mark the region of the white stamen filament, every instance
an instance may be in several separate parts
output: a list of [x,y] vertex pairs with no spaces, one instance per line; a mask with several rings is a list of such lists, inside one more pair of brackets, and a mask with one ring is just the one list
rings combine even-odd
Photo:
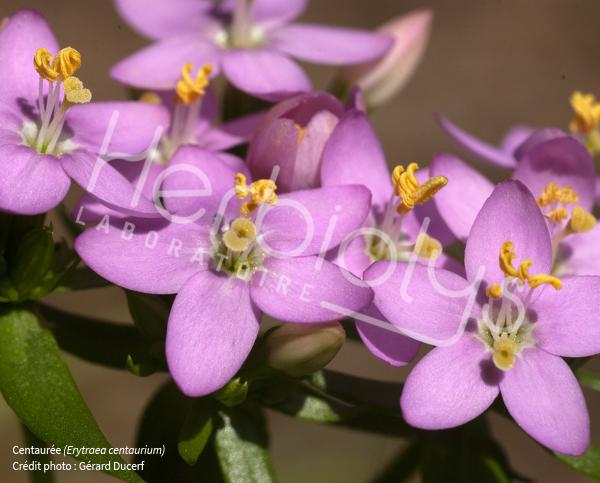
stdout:
[[44,105],[43,84],[43,80],[40,76],[38,105],[40,110],[40,117],[41,125],[35,143],[35,149],[40,152],[44,149],[44,145],[46,144],[45,152],[52,153],[61,134],[64,123],[64,118],[67,108],[66,104],[60,102],[61,84],[60,80],[55,83],[48,81],[48,92],[46,98],[46,102]]
[[252,0],[236,0],[233,15],[231,30],[231,39],[234,47],[243,47],[248,45],[251,41],[252,21],[252,16],[251,12],[252,4]]

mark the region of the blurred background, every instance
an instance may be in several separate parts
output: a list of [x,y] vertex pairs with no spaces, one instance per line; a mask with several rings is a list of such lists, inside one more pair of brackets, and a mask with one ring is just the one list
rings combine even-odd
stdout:
[[[537,127],[552,125],[566,129],[570,116],[568,97],[575,88],[600,94],[600,65],[597,61],[600,44],[600,3],[596,0],[378,0],[313,0],[303,20],[328,24],[372,28],[412,9],[428,7],[434,10],[433,33],[423,63],[404,91],[375,113],[373,120],[391,163],[417,161],[425,165],[434,153],[452,148],[433,123],[432,113],[440,111],[464,128],[494,143],[513,124],[522,123]],[[403,446],[402,441],[302,423],[278,415],[270,414],[274,464],[283,483],[318,482],[367,482],[383,468]],[[1,0],[0,19],[20,8],[37,8],[47,17],[62,46],[75,46],[85,57],[80,76],[92,91],[96,100],[125,99],[125,89],[106,77],[110,65],[148,43],[119,19],[110,0]],[[85,398],[110,442],[119,447],[135,443],[136,419],[164,377],[137,378],[129,374],[87,364],[67,355],[66,359]],[[513,424],[492,414],[492,429],[507,451],[515,469],[539,482],[581,482],[592,481],[574,473],[551,457]],[[52,297],[52,302],[62,308],[128,323],[125,299],[118,289],[106,289]],[[388,380],[403,380],[407,371],[391,368],[354,343],[348,343],[331,366],[341,371]],[[26,474],[12,472],[12,446],[21,442],[20,427],[4,401],[0,398],[0,482],[26,482]],[[592,417],[594,444],[600,444],[600,395],[585,392]],[[328,86],[333,71],[327,68],[308,68],[318,88]],[[89,483],[115,481],[99,473],[86,473],[85,478]],[[57,482],[82,481],[77,473],[58,473]]]

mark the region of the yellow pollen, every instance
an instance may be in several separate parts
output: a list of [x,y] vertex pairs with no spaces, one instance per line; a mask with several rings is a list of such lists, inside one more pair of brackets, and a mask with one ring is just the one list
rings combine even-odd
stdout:
[[35,69],[40,76],[45,79],[52,82],[56,81],[59,75],[58,71],[52,66],[52,61],[53,57],[46,48],[39,48],[35,53],[33,62]]
[[545,188],[541,196],[537,200],[538,205],[542,207],[559,202],[565,204],[570,204],[577,203],[579,200],[578,196],[574,189],[568,186],[560,188],[554,183],[549,183]]
[[502,289],[500,285],[498,284],[493,284],[486,288],[486,295],[489,297],[496,299],[500,298],[502,295]]
[[261,205],[267,203],[272,205],[276,203],[278,198],[276,192],[277,186],[272,180],[262,179],[253,182],[248,186],[246,183],[246,177],[241,173],[237,173],[234,178],[234,188],[236,195],[239,199],[244,199],[250,196],[250,200],[243,203],[240,210],[243,215],[247,215],[253,212]]
[[301,144],[306,134],[306,127],[302,127],[301,125],[296,123],[294,127],[298,130],[297,143],[299,145]]
[[53,65],[54,69],[59,73],[63,81],[64,81],[75,73],[81,67],[81,54],[76,50],[70,47],[66,47],[59,51],[54,58]]
[[436,239],[431,237],[424,233],[422,233],[417,238],[414,251],[420,257],[429,260],[433,260],[437,258],[442,252],[442,246],[440,242]]
[[[514,244],[509,241],[502,244],[499,256],[499,266],[506,276],[516,278],[523,284],[528,283],[533,290],[543,284],[551,285],[554,289],[558,290],[562,288],[562,281],[556,277],[546,274],[542,274],[530,275],[529,268],[533,265],[533,261],[529,259],[524,260],[516,269],[512,263],[516,257],[514,250]],[[493,296],[493,294],[488,293],[488,296]],[[490,288],[488,292],[492,289]]]
[[414,173],[420,168],[417,163],[411,163],[405,170],[403,166],[398,166],[393,170],[392,177],[392,182],[394,186],[394,192],[396,196],[402,197],[402,201],[397,208],[398,213],[406,213],[412,210],[415,205],[422,205],[428,201],[440,190],[447,185],[448,179],[442,176],[434,176],[422,184],[419,183]]
[[256,238],[257,230],[253,222],[249,218],[241,217],[234,220],[229,228],[223,237],[223,241],[229,249],[235,252],[244,252]]
[[71,104],[80,104],[89,103],[92,97],[91,90],[84,88],[82,81],[78,77],[72,76],[66,79],[63,83],[65,94],[66,101]]
[[588,134],[596,129],[600,123],[600,104],[592,94],[584,94],[576,90],[572,95],[570,99],[570,103],[574,113],[574,115],[570,123],[570,130],[574,133]]
[[162,101],[160,97],[157,93],[150,91],[146,91],[140,96],[139,101],[149,104],[159,105],[163,102]]
[[209,84],[208,76],[210,75],[213,70],[212,65],[208,64],[204,65],[197,73],[195,79],[190,75],[193,68],[193,64],[189,63],[183,66],[180,79],[177,83],[175,88],[176,92],[176,99],[187,106],[205,94],[205,91]]
[[569,228],[572,232],[579,233],[585,233],[591,231],[596,225],[596,218],[592,214],[588,212],[584,209],[578,206],[574,208],[572,212],[572,216],[569,222]]
[[546,214],[546,217],[555,223],[559,223],[565,220],[569,217],[567,210],[563,207],[556,208],[558,209],[553,210]]
[[494,341],[493,348],[493,361],[497,368],[504,371],[511,369],[514,365],[516,361],[516,356],[518,348],[514,335],[510,335],[503,333],[500,337]]

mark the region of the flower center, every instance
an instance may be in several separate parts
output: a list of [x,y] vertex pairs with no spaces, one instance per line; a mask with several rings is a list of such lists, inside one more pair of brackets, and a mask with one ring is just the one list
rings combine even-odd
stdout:
[[253,0],[235,0],[234,8],[232,14],[231,20],[228,27],[219,31],[216,36],[216,43],[223,48],[255,48],[264,45],[266,38],[266,33],[260,26],[255,25],[252,13],[253,5]]
[[[197,130],[202,100],[209,84],[209,76],[213,70],[212,65],[207,64],[200,68],[194,77],[192,76],[193,64],[187,63],[182,68],[181,76],[176,85],[175,105],[170,130],[168,134],[162,137],[160,147],[155,157],[157,162],[166,165],[180,145],[198,143],[196,130]],[[161,103],[160,98],[152,93],[146,93],[141,100],[152,103]]]
[[586,94],[576,91],[571,95],[570,102],[574,114],[569,126],[572,133],[583,137],[587,137],[586,141],[588,150],[592,156],[600,152],[600,104],[592,94]]
[[246,177],[241,173],[237,173],[234,179],[234,187],[236,195],[239,199],[247,199],[240,208],[240,216],[234,219],[229,225],[225,225],[222,229],[222,235],[216,244],[213,255],[216,270],[226,272],[231,275],[248,280],[257,271],[261,269],[266,255],[258,242],[259,235],[258,230],[252,218],[253,213],[263,204],[275,204],[277,200],[276,191],[277,187],[272,180],[258,180],[247,186]]
[[62,49],[53,57],[46,48],[41,48],[36,51],[33,61],[35,69],[39,75],[38,101],[39,123],[26,122],[21,132],[24,142],[38,152],[59,155],[73,149],[73,145],[66,141],[60,142],[67,110],[75,104],[89,103],[91,99],[91,92],[83,86],[82,81],[73,75],[81,65],[81,54],[70,46]]
[[414,251],[421,258],[429,260],[437,258],[442,252],[442,247],[439,241],[423,232],[418,236],[415,243],[411,243],[402,228],[403,219],[415,206],[424,204],[448,183],[448,179],[442,176],[436,176],[429,179],[422,184],[416,179],[415,173],[419,168],[418,164],[412,162],[406,170],[403,166],[398,166],[393,170],[392,179],[394,191],[390,200],[387,204],[383,220],[377,227],[388,236],[388,240],[380,236],[370,235],[367,239],[367,253],[373,261],[378,260],[388,260],[395,259],[401,261],[408,261]]
[[[501,247],[499,255],[499,265],[504,275],[503,281],[489,286],[485,292],[491,301],[483,307],[483,314],[478,326],[478,337],[493,355],[492,360],[499,369],[506,371],[514,366],[517,356],[521,354],[524,349],[536,345],[531,335],[533,326],[527,319],[526,309],[534,290],[541,285],[549,285],[559,291],[562,287],[562,280],[547,274],[540,274],[532,275],[529,270],[533,263],[530,259],[525,259],[516,268],[513,263],[516,257],[513,242],[507,241]],[[515,295],[515,289],[523,290],[529,286],[529,291],[523,300]]]

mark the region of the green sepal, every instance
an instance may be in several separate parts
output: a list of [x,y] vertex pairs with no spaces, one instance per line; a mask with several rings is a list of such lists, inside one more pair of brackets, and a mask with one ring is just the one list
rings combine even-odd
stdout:
[[191,466],[195,465],[209,440],[213,430],[213,416],[216,410],[216,404],[209,398],[202,398],[194,401],[191,406],[183,423],[179,434],[178,449],[180,456],[187,464]]

